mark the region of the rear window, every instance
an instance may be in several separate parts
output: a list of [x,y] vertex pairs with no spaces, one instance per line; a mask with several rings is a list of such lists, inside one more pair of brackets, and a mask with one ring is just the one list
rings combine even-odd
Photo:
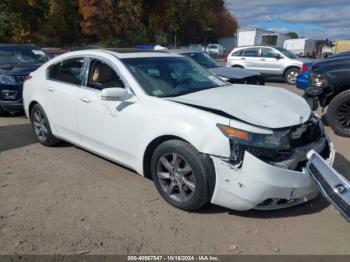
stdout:
[[49,60],[48,59],[47,55],[40,49],[38,47],[27,45],[12,46],[11,45],[7,46],[1,46],[0,49],[0,64],[9,64],[13,65],[20,64],[40,64],[44,63]]

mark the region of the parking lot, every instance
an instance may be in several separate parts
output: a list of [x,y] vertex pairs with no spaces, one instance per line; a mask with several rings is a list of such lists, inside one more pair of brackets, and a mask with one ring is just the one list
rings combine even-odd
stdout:
[[[0,118],[0,250],[2,254],[191,254],[350,254],[349,246],[350,238],[349,224],[321,197],[300,206],[278,211],[260,211],[238,212],[210,205],[206,206],[198,212],[189,213],[174,208],[161,199],[152,182],[123,167],[67,143],[51,148],[40,146],[34,137],[28,119],[22,116]],[[350,139],[336,136],[330,128],[326,128],[337,149],[335,168],[350,179]],[[277,82],[268,84],[296,91],[294,87]]]

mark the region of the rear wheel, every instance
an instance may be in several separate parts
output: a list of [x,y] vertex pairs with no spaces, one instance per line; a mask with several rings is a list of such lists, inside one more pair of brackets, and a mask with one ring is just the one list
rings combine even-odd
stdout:
[[34,132],[36,136],[40,143],[46,146],[52,146],[58,143],[60,140],[55,137],[54,136],[51,131],[50,125],[47,117],[42,107],[38,104],[34,105],[30,113],[30,118]]
[[163,143],[156,148],[152,156],[151,163],[152,178],[158,191],[167,202],[176,207],[185,210],[197,210],[209,201],[209,193],[208,180],[209,170],[206,168],[209,160],[206,156],[200,153],[191,145],[181,140],[170,140]]
[[286,83],[293,85],[295,84],[300,71],[300,69],[298,68],[291,68],[287,70],[284,75],[284,79]]
[[347,90],[335,96],[329,105],[327,113],[327,119],[329,124],[334,131],[339,135],[343,136],[350,137],[350,90]]

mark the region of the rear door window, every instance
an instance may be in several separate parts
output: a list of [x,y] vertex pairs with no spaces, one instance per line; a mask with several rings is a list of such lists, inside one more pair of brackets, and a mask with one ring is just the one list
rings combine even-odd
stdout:
[[248,48],[250,49],[245,49],[243,55],[243,56],[248,57],[258,57],[259,55],[259,48]]
[[48,73],[48,75],[49,79],[54,80],[60,81],[76,85],[81,85],[82,83],[83,76],[82,75],[82,69],[84,61],[84,58],[75,58],[73,59],[69,59],[53,65],[49,68]]

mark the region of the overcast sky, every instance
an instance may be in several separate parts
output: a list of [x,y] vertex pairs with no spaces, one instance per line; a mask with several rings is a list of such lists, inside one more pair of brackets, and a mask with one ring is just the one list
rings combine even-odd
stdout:
[[299,36],[303,36],[318,39],[328,38],[332,40],[341,39],[350,39],[350,0],[225,0],[226,7],[231,13],[237,17],[241,27],[256,27],[273,30],[279,32],[288,32],[293,31],[297,32]]

